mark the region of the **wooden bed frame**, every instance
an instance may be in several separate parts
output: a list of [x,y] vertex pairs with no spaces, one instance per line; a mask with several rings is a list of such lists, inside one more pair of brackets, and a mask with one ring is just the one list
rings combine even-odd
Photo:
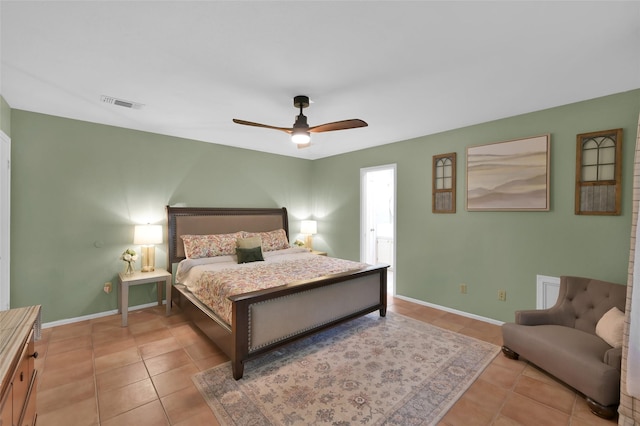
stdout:
[[[233,376],[238,381],[243,375],[245,361],[306,336],[378,310],[381,316],[386,316],[387,280],[387,265],[375,265],[355,272],[334,274],[306,281],[298,281],[274,288],[256,291],[230,297],[232,304],[232,324],[228,325],[210,309],[202,303],[183,285],[175,283],[173,287],[173,300],[186,314],[231,360]],[[231,233],[236,231],[261,232],[283,228],[289,234],[287,208],[192,208],[167,206],[169,241],[167,270],[172,271],[174,265],[185,258],[181,235],[193,234],[201,235]]]

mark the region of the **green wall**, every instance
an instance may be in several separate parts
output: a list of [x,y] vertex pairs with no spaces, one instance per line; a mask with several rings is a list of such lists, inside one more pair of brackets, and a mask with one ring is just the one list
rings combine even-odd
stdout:
[[[334,256],[359,259],[360,168],[397,163],[397,294],[503,321],[513,320],[513,312],[518,309],[536,308],[536,275],[580,275],[626,284],[630,238],[632,202],[632,171],[640,101],[640,90],[628,92],[455,130],[314,161],[312,165],[313,211],[323,232],[314,241],[314,248],[329,251]],[[538,135],[551,133],[551,155],[550,212],[469,212],[465,211],[466,147]],[[576,134],[613,128],[624,128],[623,193],[622,216],[576,216],[574,212]],[[457,214],[431,214],[431,156],[450,152],[457,152]],[[507,302],[497,302],[498,289],[506,289]],[[467,283],[468,294],[459,294],[460,283]]]
[[[125,264],[118,258],[126,248],[133,247],[133,225],[148,223],[166,224],[165,205],[240,207],[288,207],[292,230],[300,228],[297,220],[309,217],[310,161],[78,121],[12,109],[11,296],[11,307],[42,304],[44,322],[108,311],[117,307],[116,291],[108,295],[101,290],[105,282],[117,283],[117,273],[123,270]],[[155,298],[153,285],[131,288],[131,305],[153,302]],[[166,267],[166,248],[156,247],[156,266]]]
[[[587,276],[624,283],[626,279],[631,222],[632,167],[640,100],[640,90],[615,95],[328,158],[310,161],[43,115],[2,107],[2,118],[10,114],[12,143],[11,306],[42,304],[45,322],[102,312],[116,308],[116,293],[102,293],[103,282],[115,282],[124,265],[118,258],[124,249],[132,247],[133,225],[147,222],[165,224],[164,205],[273,207],[286,206],[290,214],[290,230],[300,229],[297,221],[315,215],[320,232],[314,239],[314,247],[342,258],[359,259],[359,178],[360,168],[397,163],[397,292],[401,295],[495,319],[512,320],[514,310],[535,307],[535,274],[558,276],[566,273]],[[465,212],[465,149],[469,146],[544,134],[551,133],[551,210],[547,212]],[[574,215],[575,136],[579,133],[616,128],[624,128],[623,215],[604,217]],[[431,214],[431,156],[450,152],[458,152],[457,214]],[[152,286],[133,287],[131,305],[153,302],[155,295]],[[157,247],[157,266],[166,266],[166,249]],[[497,302],[498,289],[507,290],[507,302]],[[468,284],[468,295],[459,294],[459,283]]]
[[3,97],[0,94],[0,130],[10,137],[11,135],[11,109]]

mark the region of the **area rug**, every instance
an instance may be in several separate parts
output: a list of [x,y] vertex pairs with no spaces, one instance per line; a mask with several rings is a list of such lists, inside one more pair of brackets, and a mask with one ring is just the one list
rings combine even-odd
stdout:
[[221,425],[303,425],[314,424],[341,425],[435,425],[491,361],[500,350],[497,346],[463,335],[439,328],[389,311],[384,318],[375,313],[354,320],[246,362],[243,379],[233,380],[230,362],[194,375],[193,380],[216,416]]

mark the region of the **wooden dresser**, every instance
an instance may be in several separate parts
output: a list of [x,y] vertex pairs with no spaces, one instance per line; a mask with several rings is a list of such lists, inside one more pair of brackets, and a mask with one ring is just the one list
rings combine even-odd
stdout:
[[0,426],[34,426],[37,418],[36,407],[37,372],[34,366],[34,360],[38,355],[34,348],[34,341],[36,334],[39,339],[40,325],[40,305],[14,309],[0,312]]

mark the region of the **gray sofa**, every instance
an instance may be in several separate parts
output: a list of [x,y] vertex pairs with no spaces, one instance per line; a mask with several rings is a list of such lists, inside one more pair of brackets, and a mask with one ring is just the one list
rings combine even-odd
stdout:
[[502,326],[504,355],[517,360],[519,355],[572,387],[584,395],[592,412],[601,417],[610,418],[615,416],[619,402],[620,390],[620,377],[622,350],[611,346],[596,334],[596,324],[613,306],[624,312],[627,286],[586,278],[561,276],[558,300],[554,306],[545,310],[524,310],[515,312],[515,323],[506,323]]

